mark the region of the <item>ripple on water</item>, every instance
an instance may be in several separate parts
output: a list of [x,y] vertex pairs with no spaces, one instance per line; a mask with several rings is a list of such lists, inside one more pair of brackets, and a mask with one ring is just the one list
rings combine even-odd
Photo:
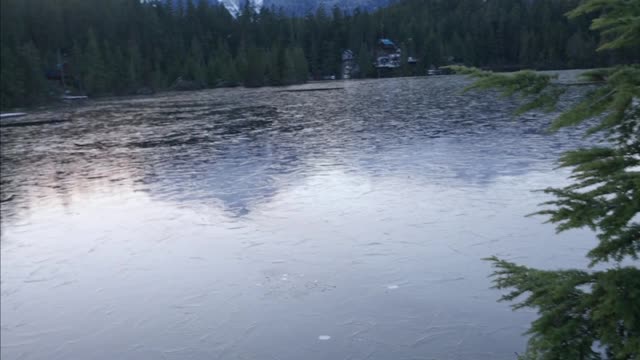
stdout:
[[[525,217],[545,196],[529,190],[562,183],[567,173],[552,170],[558,153],[582,144],[580,130],[546,134],[551,115],[532,114],[516,119],[508,114],[518,106],[512,100],[479,93],[460,93],[467,80],[455,76],[336,82],[283,89],[226,89],[90,102],[86,105],[40,112],[24,117],[41,125],[1,129],[0,178],[3,199],[10,194],[16,196],[1,204],[1,358],[57,359],[247,358],[312,359],[345,358],[390,359],[396,358],[485,359],[510,360],[525,344],[522,334],[533,314],[511,312],[507,305],[494,302],[499,295],[489,288],[489,266],[480,259],[498,253],[536,266],[553,266],[561,255],[565,264],[579,266],[588,232],[565,233],[558,242],[551,227]],[[309,340],[333,342],[310,350]],[[321,86],[338,90],[290,92]]]

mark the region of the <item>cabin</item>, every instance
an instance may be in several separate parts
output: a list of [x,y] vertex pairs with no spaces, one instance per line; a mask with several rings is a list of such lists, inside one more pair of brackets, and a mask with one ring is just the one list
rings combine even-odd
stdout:
[[393,41],[389,39],[383,38],[378,41],[376,49],[376,59],[374,65],[378,69],[393,69],[401,67],[401,50]]
[[355,76],[357,76],[359,72],[359,68],[352,50],[347,49],[343,52],[342,57],[342,79],[350,79]]

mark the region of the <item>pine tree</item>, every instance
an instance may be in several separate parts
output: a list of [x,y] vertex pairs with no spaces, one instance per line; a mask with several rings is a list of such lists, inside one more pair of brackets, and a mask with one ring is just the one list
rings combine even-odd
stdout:
[[281,47],[276,47],[269,52],[266,57],[268,59],[266,67],[267,79],[267,83],[274,86],[283,85],[289,83],[287,77],[287,54],[285,49]]
[[217,50],[215,56],[210,56],[210,60],[216,58],[215,63],[211,64],[213,72],[210,72],[210,81],[215,81],[215,86],[235,86],[239,85],[240,79],[234,58],[231,55],[227,47],[220,41],[217,46]]
[[[37,51],[41,69],[52,70],[57,64],[57,53],[75,51],[72,85],[93,95],[136,92],[140,87],[167,88],[181,76],[213,87],[223,83],[223,77],[244,83],[249,63],[247,48],[255,47],[262,56],[263,75],[253,84],[284,84],[293,81],[284,75],[291,72],[291,61],[295,57],[296,82],[340,73],[340,53],[346,49],[355,50],[362,76],[377,76],[371,64],[376,42],[382,35],[406,46],[405,56],[418,56],[420,67],[444,65],[449,54],[464,60],[466,64],[481,67],[501,64],[518,66],[527,65],[542,67],[576,65],[590,67],[632,62],[640,57],[640,46],[619,49],[606,55],[596,55],[594,49],[600,41],[599,35],[587,31],[588,20],[568,21],[561,16],[580,0],[489,0],[403,0],[371,12],[358,11],[344,12],[335,7],[329,13],[323,9],[298,19],[267,9],[257,14],[246,1],[239,17],[233,18],[222,4],[211,5],[209,0],[117,1],[83,0],[2,0],[0,4],[0,41],[5,50],[3,69],[21,65],[20,50],[24,44],[32,43]],[[10,83],[4,81],[2,107],[24,105],[36,95],[12,96],[23,84],[16,78]],[[223,74],[223,69],[231,69],[227,55],[235,61],[230,77]],[[627,15],[623,22],[636,21]],[[6,79],[14,72],[5,70]],[[290,49],[299,49],[294,57]]]
[[[528,332],[531,336],[526,354],[521,358],[551,360],[569,359],[584,360],[599,359],[636,360],[640,358],[640,269],[627,259],[637,260],[640,252],[640,150],[640,63],[586,72],[584,78],[601,83],[572,108],[562,113],[552,124],[552,130],[574,125],[590,120],[597,123],[589,133],[602,132],[609,142],[608,146],[586,148],[565,153],[560,160],[560,166],[573,168],[573,184],[563,188],[549,188],[543,191],[554,196],[555,200],[544,203],[545,209],[536,214],[549,216],[549,221],[557,224],[558,231],[586,227],[596,231],[599,242],[588,254],[591,264],[590,269],[542,270],[527,267],[493,257],[489,259],[495,268],[495,288],[511,290],[500,300],[515,301],[514,309],[529,307],[537,309],[539,316],[532,324]],[[592,29],[599,31],[605,40],[599,50],[621,49],[640,45],[640,2],[612,0],[587,0],[568,14],[573,17],[595,13],[599,16],[593,21]],[[522,112],[537,108],[554,109],[564,89],[552,84],[552,76],[525,71],[510,75],[499,75],[470,68],[454,68],[479,79],[470,89],[500,88],[506,95],[520,94],[531,100],[520,108]]]
[[221,71],[222,73],[221,64],[221,60],[210,54],[206,67],[207,87],[216,87],[221,85]]
[[294,50],[290,49],[286,49],[282,54],[280,61],[280,65],[282,68],[282,84],[288,85],[298,83],[298,74],[296,70],[296,62]]
[[232,87],[240,85],[240,75],[237,68],[236,64],[231,57],[227,57],[229,58],[223,59],[222,66],[222,86]]
[[105,70],[105,75],[107,83],[106,87],[108,91],[117,94],[126,94],[130,86],[128,78],[129,76],[127,62],[119,46],[114,49],[105,43],[104,46],[104,63],[110,65]]
[[184,73],[187,78],[196,82],[200,86],[204,86],[207,82],[206,69],[206,65],[203,51],[200,43],[195,37],[191,42],[190,51],[188,56],[185,62],[185,68]]
[[532,53],[532,49],[533,45],[532,40],[532,36],[528,30],[523,30],[520,35],[520,40],[521,46],[519,56],[519,63],[525,66],[530,66],[533,62],[532,60],[534,56]]
[[127,84],[129,88],[135,90],[142,85],[143,77],[143,63],[142,58],[138,44],[135,39],[130,39],[128,46],[128,53],[127,76]]
[[39,52],[33,43],[29,42],[20,47],[18,51],[18,67],[19,75],[22,80],[24,101],[29,105],[41,102],[47,97],[47,85]]
[[70,70],[68,75],[71,81],[70,85],[74,87],[80,91],[80,93],[85,93],[85,56],[83,51],[83,47],[79,45],[77,41],[74,41],[69,54],[69,66]]
[[293,61],[295,72],[295,83],[302,83],[306,82],[309,76],[309,70],[308,63],[302,48],[295,47],[292,52]]
[[86,87],[89,94],[101,94],[108,91],[108,79],[106,75],[106,67],[103,53],[99,45],[94,32],[90,29],[87,36],[88,40],[85,52]]
[[367,77],[371,76],[374,72],[373,62],[373,58],[370,51],[364,42],[360,47],[358,54],[358,62],[360,70],[360,77]]
[[249,87],[258,87],[264,85],[265,69],[265,59],[264,52],[256,47],[253,46],[248,49],[247,54],[247,63],[246,70],[244,74],[244,86]]
[[17,55],[11,48],[3,44],[0,48],[0,61],[2,65],[0,69],[0,107],[5,108],[11,108],[17,106],[22,103],[22,99],[26,96],[26,91],[23,78],[19,68]]

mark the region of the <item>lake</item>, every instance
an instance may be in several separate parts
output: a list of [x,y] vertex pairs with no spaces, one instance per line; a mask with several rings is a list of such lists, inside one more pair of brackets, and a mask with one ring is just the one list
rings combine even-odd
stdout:
[[223,89],[88,102],[84,105],[43,110],[19,120],[42,122],[31,126],[3,126],[0,134],[2,197],[14,196],[1,204],[1,359],[437,359],[514,360],[527,344],[523,334],[536,314],[529,310],[513,312],[507,303],[497,303],[502,291],[491,289],[491,266],[482,258],[495,255],[527,265],[549,268],[586,266],[584,255],[596,240],[588,230],[559,233],[541,217],[524,217],[549,197],[533,190],[567,184],[568,170],[555,168],[558,154],[586,143],[579,128],[550,134],[546,130],[553,116],[539,113],[513,118],[516,102],[490,92],[461,94],[467,80],[454,76],[305,84],[289,88]]

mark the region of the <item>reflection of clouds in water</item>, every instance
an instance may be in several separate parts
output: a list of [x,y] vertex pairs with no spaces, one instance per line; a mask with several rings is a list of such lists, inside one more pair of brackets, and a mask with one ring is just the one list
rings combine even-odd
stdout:
[[[154,98],[99,102],[92,106],[33,115],[37,120],[59,116],[74,119],[71,123],[7,129],[2,131],[2,192],[17,193],[24,201],[15,202],[23,207],[50,197],[52,192],[68,203],[71,193],[86,187],[100,187],[116,191],[124,184],[134,184],[137,190],[148,192],[152,198],[184,204],[191,202],[220,203],[234,216],[246,215],[258,204],[270,201],[283,188],[299,183],[305,177],[337,168],[375,178],[406,176],[431,181],[449,181],[486,186],[501,175],[520,175],[549,166],[558,153],[579,143],[570,132],[552,135],[544,134],[550,117],[531,117],[526,121],[515,121],[506,114],[514,108],[513,102],[480,94],[459,94],[464,82],[458,77],[346,82],[344,91],[300,92],[275,92],[271,89],[233,89],[169,95]],[[240,98],[252,98],[252,104],[241,103]],[[17,205],[5,204],[2,209]]]
[[[491,270],[480,258],[496,254],[534,266],[555,266],[560,256],[568,267],[586,260],[574,247],[584,245],[585,234],[562,234],[567,241],[557,241],[552,227],[540,225],[539,219],[523,218],[546,196],[529,190],[561,182],[567,172],[548,172],[554,152],[578,143],[567,134],[541,135],[546,120],[517,124],[498,112],[502,102],[482,103],[476,95],[456,96],[455,76],[451,84],[429,79],[399,79],[348,83],[342,92],[278,93],[271,89],[210,91],[110,102],[69,110],[75,122],[2,131],[2,188],[19,195],[2,208],[3,264],[2,357],[16,358],[25,353],[38,357],[87,358],[87,349],[100,349],[94,359],[120,358],[132,339],[141,339],[136,358],[186,357],[219,359],[231,354],[250,359],[264,357],[265,350],[283,359],[446,357],[461,352],[475,359],[510,359],[525,343],[520,336],[530,318],[498,303],[486,276]],[[240,95],[271,105],[242,105]],[[27,332],[34,344],[24,343]]]

